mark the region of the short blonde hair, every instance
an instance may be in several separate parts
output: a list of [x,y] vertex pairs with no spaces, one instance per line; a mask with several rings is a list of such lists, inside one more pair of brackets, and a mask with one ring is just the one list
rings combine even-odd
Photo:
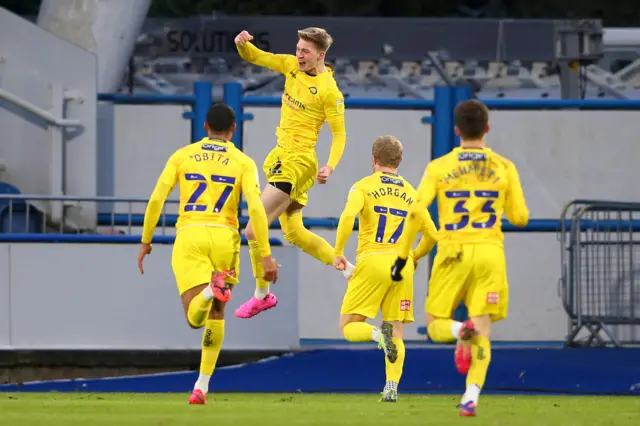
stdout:
[[300,39],[313,43],[318,49],[318,50],[326,52],[330,47],[332,45],[333,41],[332,37],[328,34],[326,30],[316,27],[311,27],[297,31]]
[[403,158],[403,148],[401,142],[396,137],[389,135],[384,135],[375,139],[372,149],[372,153],[375,160],[380,166],[386,167],[397,168],[400,164]]

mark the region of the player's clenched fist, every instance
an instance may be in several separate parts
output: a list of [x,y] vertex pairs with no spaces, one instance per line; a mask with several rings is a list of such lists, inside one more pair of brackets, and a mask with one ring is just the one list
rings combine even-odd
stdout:
[[344,271],[346,269],[347,265],[347,259],[343,256],[336,256],[333,264],[334,268],[340,271]]
[[244,30],[238,34],[235,39],[235,44],[239,46],[241,46],[250,41],[253,40],[253,37],[248,31]]
[[269,256],[261,259],[262,266],[264,271],[263,279],[267,281],[275,283],[278,277],[278,270],[279,266],[273,257]]
[[392,267],[391,272],[391,277],[394,282],[401,281],[403,278],[401,274],[401,273],[407,262],[407,259],[403,259],[399,257],[398,256]]

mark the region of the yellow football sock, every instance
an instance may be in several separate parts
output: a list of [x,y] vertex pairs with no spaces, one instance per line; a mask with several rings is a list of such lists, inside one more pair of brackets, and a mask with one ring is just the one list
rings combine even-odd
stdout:
[[483,388],[485,382],[487,373],[491,359],[491,345],[488,338],[480,336],[475,336],[472,341],[472,361],[470,369],[467,375],[466,384],[467,388],[471,385],[476,385],[480,388]]
[[203,334],[201,359],[200,368],[200,373],[206,375],[211,376],[215,368],[224,339],[224,334],[225,320],[213,320],[209,319],[206,322]]
[[323,238],[305,228],[303,224],[302,215],[301,211],[297,211],[291,214],[282,214],[279,218],[284,236],[285,240],[298,247],[306,253],[312,256],[327,265],[332,265],[334,260],[334,248]]
[[346,340],[353,342],[366,342],[373,341],[373,331],[375,328],[374,326],[365,322],[351,322],[343,327],[343,334]]
[[205,325],[206,317],[207,317],[212,304],[212,299],[207,300],[204,295],[204,291],[202,291],[193,298],[190,303],[188,309],[187,314],[187,318],[190,324],[195,327],[199,328]]
[[428,332],[429,336],[433,341],[438,342],[445,343],[454,341],[457,338],[453,336],[451,329],[454,322],[452,319],[436,319],[429,324],[428,328]]
[[258,247],[258,243],[254,240],[248,241],[250,258],[254,275],[256,279],[256,288],[259,289],[265,290],[265,298],[268,293],[270,283],[262,278],[264,275],[264,271],[262,267],[261,258]]
[[404,361],[405,359],[405,348],[403,340],[400,338],[393,338],[392,340],[395,344],[397,349],[398,357],[395,363],[390,363],[388,359],[385,356],[386,377],[386,381],[392,381],[399,384],[402,374]]

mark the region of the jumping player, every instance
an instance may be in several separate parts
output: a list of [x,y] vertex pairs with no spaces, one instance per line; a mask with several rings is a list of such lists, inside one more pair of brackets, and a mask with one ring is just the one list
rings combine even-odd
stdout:
[[[280,124],[276,131],[277,145],[266,158],[263,167],[269,184],[263,189],[262,199],[270,224],[278,217],[286,240],[327,265],[332,265],[334,250],[324,239],[306,229],[303,224],[302,210],[308,201],[307,192],[315,182],[325,184],[341,159],[346,143],[346,134],[344,116],[344,100],[331,71],[324,63],[326,53],[333,41],[331,37],[325,30],[318,28],[308,28],[298,31],[299,39],[295,55],[273,54],[260,50],[251,43],[252,37],[247,31],[243,31],[234,39],[240,56],[248,62],[280,72],[285,76],[285,88],[283,93]],[[252,263],[257,282],[254,296],[235,311],[237,317],[250,318],[277,305],[277,299],[269,290],[269,282],[261,278],[258,249],[252,219],[244,230],[249,243]],[[326,164],[318,170],[318,162],[315,149],[319,132],[325,121],[329,124],[333,137],[329,158]],[[353,265],[348,264],[344,274],[347,279],[353,271]]]
[[[386,353],[386,381],[381,401],[396,402],[398,385],[402,374],[405,355],[403,336],[404,324],[413,322],[413,273],[419,259],[425,256],[434,246],[437,238],[437,230],[427,210],[421,212],[418,226],[424,235],[412,256],[414,260],[407,268],[404,279],[397,283],[392,282],[388,272],[398,255],[399,245],[403,242],[412,245],[402,233],[408,210],[416,201],[416,191],[409,182],[397,174],[397,169],[402,159],[402,144],[394,136],[381,136],[373,142],[373,173],[353,185],[349,193],[347,203],[340,218],[336,236],[334,268],[344,270],[347,264],[344,254],[345,245],[353,229],[356,216],[360,216],[356,267],[345,294],[341,310],[340,326],[345,338],[353,342],[375,341]],[[380,328],[367,324],[365,320],[375,318],[381,309],[383,322]]]
[[205,127],[208,137],[177,150],[169,159],[150,198],[145,214],[142,242],[138,256],[138,267],[143,275],[143,258],[151,252],[151,243],[154,229],[159,219],[166,199],[179,181],[180,203],[176,237],[172,257],[172,266],[188,324],[195,330],[204,326],[200,374],[189,400],[189,404],[205,404],[210,378],[213,373],[224,338],[224,309],[231,296],[231,287],[238,283],[241,239],[238,229],[238,207],[242,190],[248,204],[249,215],[254,225],[254,233],[262,271],[261,279],[276,281],[278,267],[271,255],[268,234],[267,216],[261,202],[257,168],[254,161],[229,142],[235,130],[235,113],[225,104],[215,104],[208,111]]
[[[392,269],[392,280],[400,281],[411,247],[409,243],[416,234],[421,222],[421,214],[437,195],[441,237],[438,242],[438,251],[433,264],[426,303],[428,330],[431,339],[438,342],[446,342],[458,339],[455,356],[456,367],[460,373],[467,375],[465,392],[458,407],[462,416],[474,416],[480,392],[484,384],[491,357],[490,338],[492,323],[506,319],[508,307],[508,287],[501,221],[504,212],[511,224],[522,227],[528,223],[529,213],[516,167],[512,162],[485,146],[485,135],[489,132],[488,110],[485,105],[475,99],[461,102],[455,109],[455,133],[461,137],[461,145],[450,153],[431,162],[426,169],[418,190],[418,200],[412,206],[406,226],[407,239],[403,242],[401,252]],[[454,310],[464,299],[470,319],[462,323],[452,320]]]

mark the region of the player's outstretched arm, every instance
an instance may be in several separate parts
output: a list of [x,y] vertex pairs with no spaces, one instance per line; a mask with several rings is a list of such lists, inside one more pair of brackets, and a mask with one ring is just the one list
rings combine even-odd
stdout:
[[250,160],[247,168],[242,177],[242,188],[248,207],[248,212],[257,243],[262,265],[264,270],[264,279],[271,282],[276,282],[278,266],[272,256],[269,240],[269,226],[266,212],[260,198],[260,192],[257,168],[253,160]]
[[508,172],[508,180],[509,184],[505,198],[505,213],[510,223],[516,226],[522,227],[526,226],[529,220],[529,210],[526,203],[518,172],[514,164],[511,163]]
[[344,255],[344,250],[349,237],[353,231],[355,220],[357,216],[362,210],[364,206],[364,194],[355,184],[350,190],[345,207],[340,217],[336,233],[334,268],[343,271],[347,265],[347,261]]
[[336,90],[326,96],[324,104],[324,109],[326,120],[330,127],[332,134],[332,142],[328,160],[325,166],[318,171],[317,179],[319,184],[324,184],[337,166],[343,155],[347,139],[346,133],[345,116],[344,97],[340,91]]
[[275,54],[261,50],[251,43],[253,36],[246,31],[243,31],[236,36],[235,41],[236,46],[241,57],[248,62],[260,66],[285,74],[290,67],[288,64],[294,65],[296,60],[294,55]]
[[138,266],[141,273],[144,274],[143,263],[144,257],[151,252],[151,244],[154,230],[160,218],[162,211],[165,202],[178,180],[177,164],[179,159],[175,153],[168,161],[163,171],[158,180],[147,205],[144,217],[140,251],[138,255]]
[[179,156],[174,153],[169,159],[155,186],[154,190],[151,195],[145,212],[142,236],[142,243],[150,244],[152,239],[154,230],[158,222],[165,202],[171,192],[178,181],[178,172],[177,168],[179,161]]

